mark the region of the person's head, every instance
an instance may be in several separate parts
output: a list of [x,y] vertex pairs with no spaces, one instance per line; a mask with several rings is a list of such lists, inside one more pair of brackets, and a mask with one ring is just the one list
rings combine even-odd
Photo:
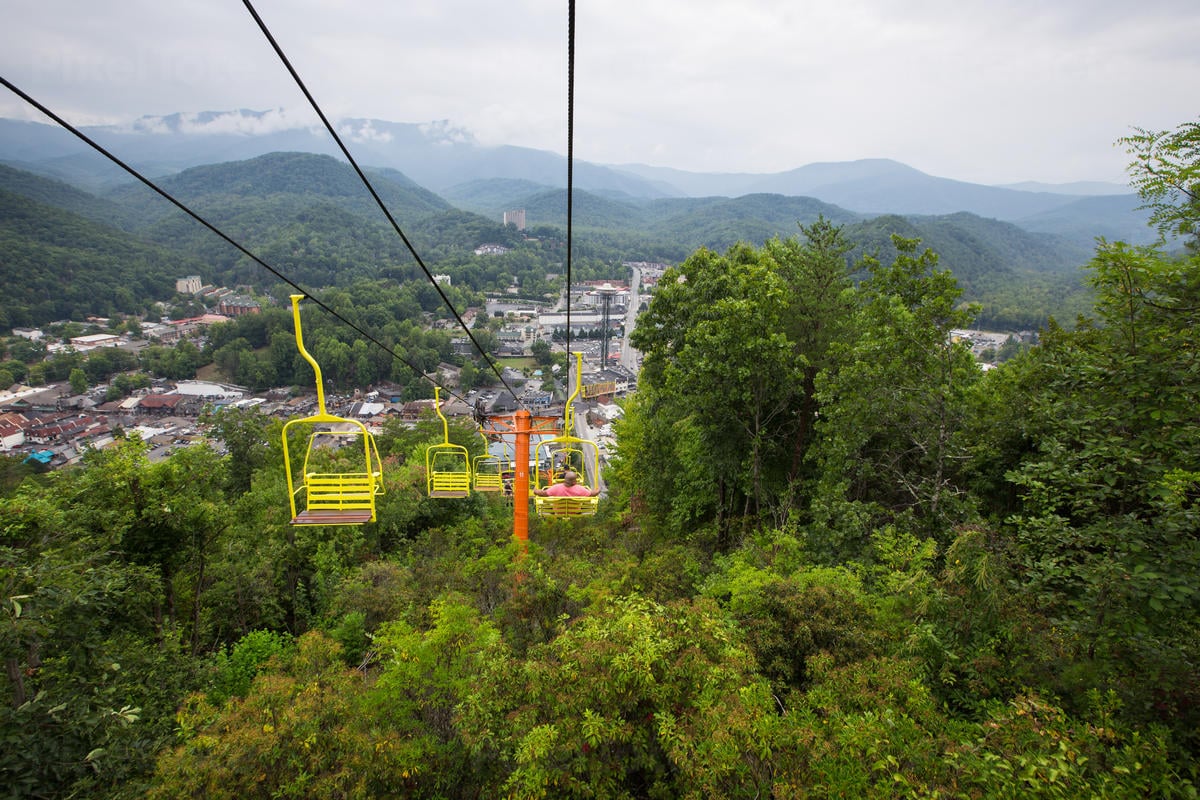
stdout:
[[569,470],[564,472],[562,480],[566,485],[571,486],[575,485],[578,479],[576,473]]

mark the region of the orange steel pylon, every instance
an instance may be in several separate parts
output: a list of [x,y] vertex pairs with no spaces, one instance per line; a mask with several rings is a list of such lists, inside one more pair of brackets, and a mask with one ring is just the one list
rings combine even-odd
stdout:
[[489,415],[481,427],[485,435],[514,437],[513,536],[524,544],[528,539],[529,499],[531,495],[529,474],[530,440],[532,434],[560,435],[562,428],[562,416],[534,416],[527,410],[521,409],[510,415]]

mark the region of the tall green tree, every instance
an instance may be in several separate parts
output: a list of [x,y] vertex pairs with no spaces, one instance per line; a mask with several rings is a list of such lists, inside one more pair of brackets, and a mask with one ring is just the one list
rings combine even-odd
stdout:
[[202,416],[201,421],[209,425],[211,433],[224,444],[227,452],[229,481],[226,489],[230,500],[235,499],[249,491],[253,474],[266,463],[272,452],[269,445],[273,445],[278,437],[269,435],[267,421],[256,409],[225,407]]
[[[647,397],[631,410],[648,415],[641,423],[654,428],[667,448],[642,451],[641,467],[634,467],[638,490],[655,507],[670,509],[678,526],[715,517],[720,528],[734,514],[754,513],[762,507],[771,460],[777,460],[784,438],[770,431],[789,419],[788,409],[792,388],[801,385],[801,359],[784,332],[784,311],[788,302],[788,289],[771,258],[747,246],[739,246],[724,256],[700,250],[677,269],[666,272],[654,299],[634,334],[633,345],[645,354],[643,386]],[[667,463],[652,464],[655,457]],[[712,392],[720,386],[720,398]]]
[[[128,504],[128,479],[156,480],[137,473],[147,464],[119,446],[115,458],[93,472],[90,458],[80,470],[53,473],[45,487],[28,481],[12,496],[0,500],[0,657],[5,662],[5,702],[0,705],[0,770],[8,797],[104,796],[124,785],[132,793],[157,749],[172,739],[177,699],[194,684],[194,674],[176,630],[163,622],[165,584],[155,556],[131,557],[129,552],[139,535],[120,522],[133,516],[112,507]],[[204,512],[189,508],[186,488],[177,493],[181,518]],[[188,481],[203,485],[202,470],[183,470]],[[191,551],[191,538],[176,543],[184,552]]]
[[[195,569],[195,584],[203,584],[205,558],[227,523],[227,505],[222,491],[227,481],[223,462],[209,447],[201,445],[185,448],[168,459],[151,464],[141,438],[119,439],[113,447],[84,454],[87,468],[78,479],[78,499],[93,510],[84,523],[97,535],[112,536],[114,550],[130,563],[153,569],[160,579],[161,592],[156,602],[156,622],[164,632],[175,628],[181,620],[177,579],[183,570]],[[199,612],[194,607],[190,616],[194,618]]]
[[716,522],[719,537],[726,542],[731,520],[764,517],[782,524],[789,516],[803,478],[804,456],[812,443],[818,408],[814,380],[828,364],[829,348],[850,315],[847,245],[838,228],[822,220],[802,230],[803,239],[771,240],[759,250],[742,244],[721,255],[703,249],[663,277],[631,340],[645,355],[637,399],[630,404],[622,428],[621,474],[625,485],[677,531],[710,519]]
[[[1098,687],[1115,690],[1134,721],[1158,720],[1174,727],[1181,743],[1193,753],[1200,749],[1200,695],[1194,679],[1200,612],[1200,419],[1200,383],[1195,332],[1200,324],[1200,259],[1193,252],[1180,258],[1155,249],[1101,241],[1088,268],[1096,298],[1093,311],[1070,331],[1051,324],[1040,345],[987,378],[998,399],[992,407],[1010,411],[990,435],[978,437],[977,464],[989,509],[996,517],[1009,512],[1015,562],[1031,598],[1063,636],[1065,666],[1057,665],[1067,694]],[[1153,223],[1164,233],[1196,237],[1196,183],[1200,168],[1200,125],[1189,123],[1172,132],[1145,132],[1122,140],[1136,157],[1131,167],[1133,182],[1155,214]]]
[[803,376],[795,431],[790,478],[794,482],[803,477],[805,484],[811,480],[811,474],[805,472],[807,454],[815,439],[815,425],[819,409],[815,378],[823,371],[836,367],[832,345],[848,335],[855,303],[850,277],[852,267],[848,256],[852,249],[842,227],[834,225],[822,216],[810,226],[800,226],[803,239],[769,240],[763,247],[780,266],[781,273],[791,289],[792,303],[786,324],[789,338],[804,359]]
[[1132,705],[1157,717],[1196,722],[1197,691],[1184,676],[1197,655],[1200,609],[1200,447],[1200,371],[1197,367],[1196,332],[1200,319],[1200,265],[1195,257],[1173,261],[1155,250],[1103,243],[1090,266],[1097,298],[1095,319],[1083,319],[1073,332],[1051,327],[1026,369],[1031,392],[1025,403],[1027,450],[1009,475],[1023,501],[1013,520],[1025,578],[1047,612],[1071,635],[1083,681],[1117,684]]
[[77,395],[86,392],[89,386],[87,377],[83,369],[79,368],[75,368],[70,371],[69,382],[72,393]]
[[949,271],[938,268],[937,256],[914,240],[893,237],[898,256],[887,266],[870,257],[866,262],[868,276],[860,285],[853,334],[831,345],[837,366],[817,376],[817,398],[821,402],[820,441],[813,452],[821,473],[813,501],[813,514],[820,527],[821,547],[826,553],[847,555],[857,552],[878,526],[903,519],[911,520],[920,535],[948,537],[948,526],[967,515],[965,489],[959,473],[967,455],[960,434],[966,411],[966,392],[980,374],[968,349],[951,341],[951,330],[969,325],[971,311],[957,307],[960,290]]

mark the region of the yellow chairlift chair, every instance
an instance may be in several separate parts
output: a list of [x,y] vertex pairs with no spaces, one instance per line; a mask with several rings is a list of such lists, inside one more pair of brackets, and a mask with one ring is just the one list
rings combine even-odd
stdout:
[[489,453],[488,449],[489,443],[487,437],[480,433],[484,441],[484,454],[474,457],[472,466],[473,484],[475,492],[499,492],[503,491],[502,462],[500,458]]
[[448,423],[441,410],[439,387],[435,387],[435,410],[443,425],[444,442],[429,446],[426,452],[427,493],[429,497],[441,499],[468,497],[471,490],[472,477],[470,457],[466,447],[450,442],[448,434]]
[[[545,489],[554,483],[555,479],[568,469],[577,473],[581,478],[579,484],[589,489],[591,482],[600,480],[599,449],[595,442],[577,437],[574,432],[573,402],[580,392],[582,384],[582,353],[576,353],[577,364],[575,389],[565,406],[563,433],[555,437],[544,439],[537,444],[534,453],[534,489]],[[595,515],[600,499],[596,496],[541,497],[534,494],[535,510],[539,517],[564,518]],[[550,465],[549,471],[540,467],[544,461]]]
[[[299,304],[304,295],[291,295],[297,348],[315,372],[318,406],[318,414],[288,421],[281,432],[292,525],[358,525],[376,521],[376,497],[384,493],[381,463],[374,439],[361,421],[329,414],[326,409],[322,375],[319,365],[304,347]],[[296,426],[305,426],[311,430],[300,476],[294,475],[289,447],[289,432]],[[331,453],[321,453],[327,440],[342,443],[336,449],[346,448],[355,455],[350,469],[317,471],[317,464],[334,460]]]

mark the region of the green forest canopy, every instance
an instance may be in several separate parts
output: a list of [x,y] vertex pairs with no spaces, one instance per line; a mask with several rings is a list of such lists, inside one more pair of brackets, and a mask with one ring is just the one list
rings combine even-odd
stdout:
[[[1200,259],[1102,242],[1088,265],[1096,303],[1073,331],[1051,325],[1036,348],[985,374],[945,334],[971,313],[935,252],[898,236],[894,256],[847,267],[845,230],[820,218],[794,238],[691,254],[664,282],[636,336],[647,357],[642,382],[618,430],[620,449],[600,515],[592,521],[535,523],[527,553],[511,542],[510,508],[498,497],[436,502],[424,496],[422,448],[441,437],[440,424],[389,425],[378,440],[388,476],[377,523],[353,529],[288,526],[277,422],[234,410],[211,419],[229,454],[196,445],[154,464],[137,438],[86,455],[80,467],[7,485],[0,503],[0,655],[6,663],[0,770],[10,797],[815,797],[1196,797],[1200,710],[1196,664],[1200,613],[1200,372],[1195,365]],[[451,436],[480,448],[477,432],[463,424]],[[1145,146],[1180,144],[1164,133]]]

